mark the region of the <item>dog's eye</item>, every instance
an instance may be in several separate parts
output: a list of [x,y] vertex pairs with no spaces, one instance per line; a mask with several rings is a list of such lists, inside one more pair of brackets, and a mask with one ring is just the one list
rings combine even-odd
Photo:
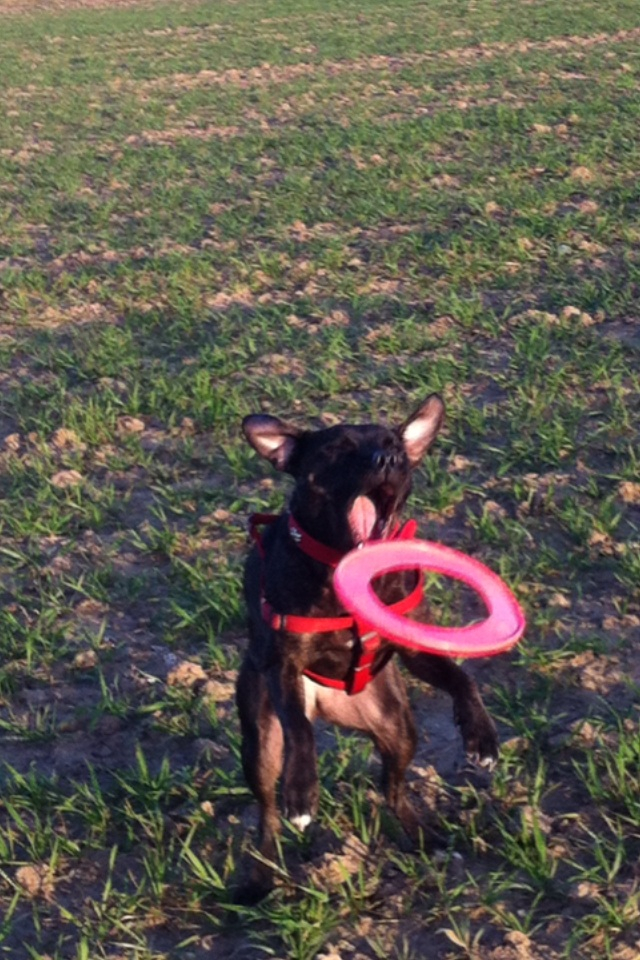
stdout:
[[316,473],[310,473],[307,477],[307,482],[310,489],[317,495],[326,495],[326,488],[322,483],[318,481]]
[[342,438],[333,444],[326,451],[329,460],[334,463],[338,460],[350,457],[361,452],[358,444],[347,438]]
[[358,443],[351,438],[347,436],[341,438],[335,445],[335,449],[341,453],[346,453],[354,451],[358,449]]

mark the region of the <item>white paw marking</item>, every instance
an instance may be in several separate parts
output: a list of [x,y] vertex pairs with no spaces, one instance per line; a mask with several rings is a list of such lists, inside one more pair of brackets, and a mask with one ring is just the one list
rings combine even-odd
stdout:
[[312,818],[310,814],[301,814],[291,818],[291,822],[300,832],[304,832],[306,828],[311,822]]
[[489,755],[479,758],[478,762],[479,766],[491,772],[496,766],[497,762],[495,758]]

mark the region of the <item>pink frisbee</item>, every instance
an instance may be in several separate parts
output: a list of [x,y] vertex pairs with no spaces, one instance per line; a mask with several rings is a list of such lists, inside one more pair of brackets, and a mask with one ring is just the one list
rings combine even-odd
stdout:
[[[521,607],[505,583],[493,572],[479,561],[449,547],[437,543],[413,539],[381,541],[368,544],[350,552],[341,560],[334,573],[334,588],[345,608],[362,624],[398,644],[419,651],[454,657],[470,658],[494,655],[509,650],[522,636],[526,623]],[[383,574],[408,569],[421,569],[438,573],[466,583],[481,596],[488,610],[488,617],[481,622],[462,627],[444,627],[416,622],[389,609],[374,593],[370,581]]]

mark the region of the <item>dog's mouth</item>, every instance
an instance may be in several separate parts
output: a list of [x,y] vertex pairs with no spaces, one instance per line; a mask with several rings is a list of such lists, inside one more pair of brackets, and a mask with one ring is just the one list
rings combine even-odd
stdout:
[[358,546],[370,540],[383,539],[388,533],[392,521],[396,499],[392,492],[380,487],[375,493],[375,497],[360,495],[355,499],[348,513],[348,522],[355,545]]

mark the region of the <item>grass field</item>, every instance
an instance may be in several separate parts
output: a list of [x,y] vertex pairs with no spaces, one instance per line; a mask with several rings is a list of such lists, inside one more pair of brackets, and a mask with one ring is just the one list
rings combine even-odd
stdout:
[[[640,483],[638,425],[640,402],[640,8],[636,0],[359,0],[285,0],[154,3],[0,0],[0,812],[0,955],[16,960],[214,959],[371,960],[637,960],[640,955]],[[527,638],[513,654],[472,665],[503,738],[503,757],[490,785],[465,776],[447,698],[411,686],[422,739],[411,778],[412,795],[450,837],[450,854],[437,860],[401,845],[376,790],[378,765],[369,745],[353,735],[321,731],[322,812],[307,837],[284,833],[282,882],[262,907],[238,910],[228,893],[253,835],[256,809],[240,775],[233,683],[245,639],[239,578],[250,511],[281,508],[287,490],[240,441],[239,420],[263,409],[313,424],[373,418],[398,421],[432,389],[443,392],[449,409],[446,433],[417,482],[410,509],[424,535],[456,546],[488,562],[511,584],[529,614]],[[457,591],[432,583],[434,609],[443,622],[456,616]]]

